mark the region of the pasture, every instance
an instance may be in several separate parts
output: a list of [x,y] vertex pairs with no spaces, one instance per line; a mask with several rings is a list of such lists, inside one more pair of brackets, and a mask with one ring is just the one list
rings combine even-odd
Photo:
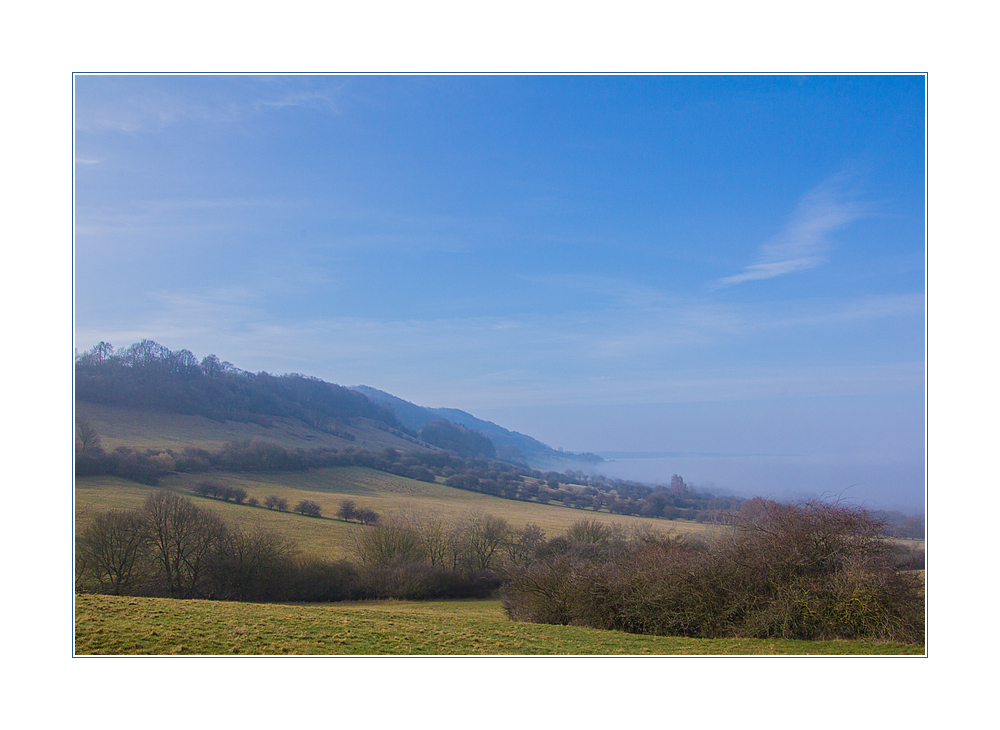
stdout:
[[637,635],[579,627],[515,623],[507,618],[498,600],[442,601],[393,601],[313,605],[261,604],[85,595],[75,597],[76,655],[586,655],[924,655],[923,647],[846,641],[802,641],[759,639],[696,639]]

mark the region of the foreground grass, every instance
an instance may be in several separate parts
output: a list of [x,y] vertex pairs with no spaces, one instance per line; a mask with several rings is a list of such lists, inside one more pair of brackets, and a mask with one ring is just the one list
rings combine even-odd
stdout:
[[313,605],[267,604],[77,595],[75,649],[77,655],[833,655],[924,655],[923,647],[843,641],[800,641],[744,639],[696,639],[642,636],[578,627],[515,623],[507,619],[498,600],[408,602],[393,601]]

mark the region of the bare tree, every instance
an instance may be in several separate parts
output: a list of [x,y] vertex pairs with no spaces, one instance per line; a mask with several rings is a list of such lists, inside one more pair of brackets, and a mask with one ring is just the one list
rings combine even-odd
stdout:
[[356,537],[355,550],[362,562],[368,565],[385,565],[393,562],[410,563],[423,561],[425,557],[424,545],[419,532],[405,517],[396,515],[379,521],[377,524],[366,526],[362,532]]
[[353,500],[347,499],[340,500],[337,516],[346,521],[351,521],[357,518],[357,505]]
[[140,571],[150,543],[149,526],[143,514],[135,510],[114,509],[96,517],[82,530],[77,543],[78,556],[86,572],[98,581],[101,587],[116,596],[129,588]]
[[95,428],[87,421],[78,420],[76,424],[75,447],[76,452],[80,454],[91,455],[98,455],[103,453],[100,438]]
[[226,526],[215,513],[196,507],[192,501],[166,490],[159,490],[148,496],[143,508],[148,521],[153,554],[170,594],[182,597],[189,597],[197,593],[202,576],[211,554],[225,535]]
[[380,515],[372,509],[366,508],[360,508],[355,514],[356,519],[364,525],[375,525],[379,523],[380,519]]
[[544,532],[537,524],[529,524],[519,530],[512,531],[504,546],[504,553],[510,565],[514,567],[520,567],[528,565],[532,562],[539,548],[545,541]]
[[421,518],[418,527],[426,560],[433,566],[443,566],[446,561],[449,547],[448,534],[441,520],[436,518]]
[[321,506],[316,502],[312,500],[308,500],[302,499],[296,506],[295,511],[296,511],[305,516],[317,517],[321,516]]
[[511,531],[509,524],[502,518],[487,514],[476,514],[467,519],[461,529],[462,541],[465,547],[465,554],[469,567],[474,570],[488,570],[492,567],[498,551],[506,542]]

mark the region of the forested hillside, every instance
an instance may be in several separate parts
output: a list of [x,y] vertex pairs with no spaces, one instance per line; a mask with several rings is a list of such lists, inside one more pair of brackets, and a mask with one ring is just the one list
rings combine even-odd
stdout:
[[76,399],[83,401],[134,408],[164,410],[183,414],[200,415],[218,421],[227,420],[258,423],[267,426],[274,417],[296,418],[316,429],[335,433],[339,422],[359,417],[369,418],[397,431],[406,431],[396,419],[391,407],[377,405],[361,394],[344,387],[300,374],[272,375],[266,372],[250,373],[210,355],[200,361],[188,350],[173,351],[150,340],[144,340],[128,347],[115,349],[110,343],[102,342],[76,360]]
[[512,431],[457,409],[421,407],[366,385],[348,388],[302,374],[273,375],[266,372],[247,372],[211,354],[199,361],[188,349],[173,351],[149,339],[119,349],[104,341],[76,359],[76,397],[78,401],[121,407],[203,416],[218,422],[235,421],[271,427],[273,418],[295,418],[310,427],[351,440],[343,425],[359,417],[370,419],[384,429],[412,441],[418,437],[426,443],[467,456],[477,456],[541,468],[559,467],[562,461],[601,461],[599,456],[558,451],[529,436]]

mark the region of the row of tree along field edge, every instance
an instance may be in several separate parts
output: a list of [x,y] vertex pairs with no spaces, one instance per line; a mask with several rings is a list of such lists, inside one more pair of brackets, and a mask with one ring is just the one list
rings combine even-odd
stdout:
[[330,561],[301,553],[293,542],[261,527],[227,523],[215,513],[173,492],[157,489],[139,509],[113,509],[94,515],[77,536],[77,589],[81,593],[272,602],[300,602],[487,597],[498,592],[507,615],[516,621],[583,626],[641,634],[713,638],[847,639],[920,645],[923,641],[923,593],[920,573],[906,569],[905,557],[884,535],[884,523],[862,509],[819,503],[786,505],[753,499],[727,515],[724,528],[710,536],[678,538],[655,531],[580,520],[563,534],[549,538],[534,524],[515,527],[502,518],[480,513],[452,525],[431,517],[392,515],[358,528],[352,560]]

